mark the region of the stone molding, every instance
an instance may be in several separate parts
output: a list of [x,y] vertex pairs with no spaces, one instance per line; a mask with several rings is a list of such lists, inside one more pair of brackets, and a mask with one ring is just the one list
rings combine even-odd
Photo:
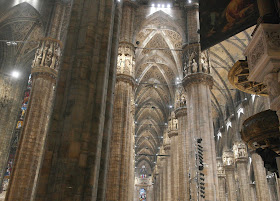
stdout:
[[213,84],[213,79],[211,75],[203,73],[196,73],[194,74],[190,74],[185,77],[182,82],[183,85],[185,89],[190,86],[194,84],[201,84],[208,85],[212,90]]
[[249,80],[259,82],[263,82],[265,76],[270,73],[279,71],[280,68],[278,64],[280,63],[280,24],[266,24],[262,23],[264,24],[260,24],[252,39],[249,44],[244,53],[246,57],[247,55],[249,69],[250,71]]
[[31,69],[32,79],[33,80],[35,78],[40,77],[45,79],[49,79],[53,81],[56,81],[58,73],[55,69],[53,69],[46,67],[35,67]]
[[172,130],[168,131],[168,135],[170,139],[171,138],[175,136],[178,136],[178,130]]
[[179,108],[174,111],[175,113],[176,118],[182,117],[183,116],[187,116],[187,108],[185,107],[181,107]]
[[135,85],[135,79],[131,76],[124,74],[118,74],[116,77],[116,81],[119,82],[120,81],[129,83],[133,88]]

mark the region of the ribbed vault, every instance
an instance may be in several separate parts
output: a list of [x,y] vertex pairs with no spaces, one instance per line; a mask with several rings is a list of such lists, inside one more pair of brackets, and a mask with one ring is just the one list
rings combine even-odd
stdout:
[[147,168],[147,170],[152,170],[155,164],[159,148],[162,144],[164,131],[167,127],[168,117],[173,106],[174,100],[176,82],[176,78],[181,77],[179,73],[182,65],[181,62],[182,32],[171,17],[162,11],[159,11],[147,17],[144,22],[143,21],[137,30],[135,39],[139,44],[136,50],[136,80],[137,84],[136,91],[136,101],[135,124],[136,124],[135,135],[136,168],[140,169],[144,164]]

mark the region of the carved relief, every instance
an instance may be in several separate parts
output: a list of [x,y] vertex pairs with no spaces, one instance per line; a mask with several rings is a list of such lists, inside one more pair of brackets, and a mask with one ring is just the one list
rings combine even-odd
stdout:
[[32,68],[39,67],[47,67],[53,69],[57,71],[58,70],[61,54],[61,42],[54,39],[46,38],[48,39],[43,39],[41,42],[40,48],[36,51],[35,57],[33,61]]
[[135,67],[134,47],[132,44],[122,43],[121,43],[118,50],[119,54],[118,52],[117,70],[117,74],[123,74],[128,75],[134,77]]
[[278,80],[278,74],[276,73],[271,73],[267,75],[266,75],[264,79],[264,83],[267,85],[267,89],[269,96],[271,102],[280,95],[280,88]]
[[256,45],[250,52],[248,58],[248,62],[250,67],[254,68],[254,66],[258,63],[259,59],[263,56],[265,52],[263,51],[265,50],[264,39],[265,38],[261,37],[260,38]]
[[265,35],[267,43],[269,48],[274,49],[279,49],[280,47],[280,32],[278,31],[265,31]]
[[223,156],[223,165],[226,166],[230,166],[234,165],[234,154],[230,151],[226,151],[224,152],[222,158]]
[[236,159],[246,159],[248,158],[247,147],[245,143],[243,142],[236,142],[233,147],[234,157]]

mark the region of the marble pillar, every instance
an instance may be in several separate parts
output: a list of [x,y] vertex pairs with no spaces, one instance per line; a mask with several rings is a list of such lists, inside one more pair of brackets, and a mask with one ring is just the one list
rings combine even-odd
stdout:
[[178,150],[179,164],[178,162],[179,168],[179,200],[186,200],[189,198],[189,194],[188,190],[189,186],[188,177],[188,171],[187,171],[189,168],[187,163],[188,159],[187,153],[189,153],[189,145],[186,141],[188,137],[187,128],[187,123],[186,125],[187,119],[187,109],[184,105],[184,107],[180,107],[175,110],[175,114],[177,119],[178,119]]
[[[115,21],[116,6],[120,3],[106,0],[101,4],[91,1],[86,2],[73,0],[73,5],[71,11],[71,15],[61,69],[60,78],[58,81],[57,90],[52,119],[52,125],[48,134],[48,142],[46,148],[44,162],[40,176],[40,183],[42,187],[36,199],[41,201],[56,200],[99,200],[98,195],[99,179],[104,166],[101,162],[103,146],[105,118],[111,116],[106,113],[109,79],[114,79],[114,70],[110,75],[111,59],[116,58],[117,54],[111,49],[115,47],[113,43],[114,29],[115,25],[119,27],[118,20]],[[113,52],[116,56],[111,56]]]
[[228,194],[228,200],[231,201],[237,201],[237,191],[235,177],[235,171],[234,160],[234,156],[233,152],[229,151],[224,151],[223,156],[223,163],[225,171],[226,179]]
[[226,201],[226,176],[225,171],[222,160],[221,158],[217,158],[217,171],[218,175],[219,195],[219,200],[222,201]]
[[32,88],[28,107],[21,135],[14,166],[9,187],[6,198],[6,200],[26,200],[30,201],[35,199],[39,174],[43,159],[45,148],[45,144],[50,123],[50,119],[52,112],[52,108],[56,86],[58,72],[60,67],[60,60],[62,48],[62,43],[61,39],[64,35],[63,28],[65,28],[64,19],[66,12],[69,12],[68,5],[60,1],[56,1],[49,31],[48,36],[40,41],[40,47],[37,49],[33,63],[31,72],[32,78]]
[[187,119],[188,133],[189,131],[188,138],[191,142],[190,152],[186,154],[194,158],[196,154],[191,152],[191,151],[196,150],[195,144],[197,139],[201,138],[202,140],[201,146],[203,147],[204,168],[202,172],[205,176],[205,199],[203,195],[198,193],[200,190],[195,184],[196,172],[198,172],[194,166],[196,164],[193,158],[190,158],[190,168],[191,194],[192,200],[197,200],[197,194],[200,200],[217,200],[218,188],[218,182],[216,160],[216,155],[214,137],[214,132],[213,128],[211,106],[212,108],[210,90],[213,85],[213,79],[210,73],[210,66],[209,52],[201,52],[200,39],[198,32],[200,28],[199,21],[199,9],[197,3],[193,3],[186,6],[187,20],[187,26],[188,34],[187,43],[183,47],[183,62],[184,78],[182,83],[187,95],[188,112]]
[[245,143],[241,141],[237,142],[235,142],[233,148],[234,155],[237,173],[238,175],[240,194],[240,200],[243,201],[250,201],[252,200],[251,196],[250,187],[250,182],[248,172],[248,158],[247,147]]
[[115,91],[115,98],[113,122],[113,133],[111,145],[110,163],[109,168],[107,184],[107,201],[121,200],[126,201],[128,200],[132,186],[130,186],[131,182],[129,177],[134,175],[130,175],[131,169],[131,161],[133,161],[132,154],[134,146],[132,138],[132,128],[134,116],[132,113],[134,105],[134,88],[135,82],[134,78],[135,64],[135,49],[133,43],[132,45],[134,15],[135,9],[135,4],[125,1],[123,6],[122,23],[121,25],[120,40],[117,65],[117,79]]
[[256,188],[257,200],[260,201],[269,201],[270,199],[269,194],[269,190],[266,175],[266,171],[264,167],[264,163],[260,155],[256,153],[252,153],[252,161],[254,173],[255,178]]
[[165,189],[166,193],[165,192],[166,197],[165,200],[168,201],[172,201],[171,194],[171,165],[170,148],[170,139],[167,134],[168,133],[165,133],[164,138],[163,146],[166,156],[167,154],[166,160],[166,164],[165,175],[166,181],[165,179],[166,185],[165,183],[166,187]]
[[178,121],[175,117],[174,111],[173,113],[172,111],[171,117],[168,124],[168,135],[170,139],[170,148],[171,168],[171,196],[172,200],[176,200],[178,199],[179,189],[179,178],[178,155]]

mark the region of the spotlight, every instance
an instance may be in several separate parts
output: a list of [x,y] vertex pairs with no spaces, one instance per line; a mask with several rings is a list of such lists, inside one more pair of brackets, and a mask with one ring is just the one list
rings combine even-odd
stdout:
[[11,74],[11,76],[15,78],[19,78],[20,74],[18,71],[13,71]]
[[155,4],[150,5],[153,7],[155,7]]

